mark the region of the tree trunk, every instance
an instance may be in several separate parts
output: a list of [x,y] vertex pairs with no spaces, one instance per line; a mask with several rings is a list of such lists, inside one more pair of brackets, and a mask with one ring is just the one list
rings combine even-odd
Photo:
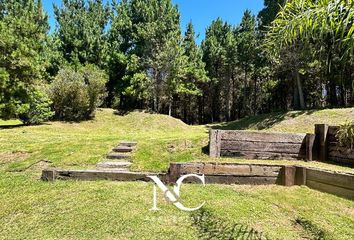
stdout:
[[226,102],[227,106],[227,121],[230,121],[231,119],[231,113],[232,101],[233,93],[232,91],[234,86],[233,85],[233,81],[234,83],[233,79],[234,77],[232,72],[231,77],[228,82],[229,82],[228,87],[227,98]]
[[246,99],[248,98],[247,93],[247,77],[248,71],[247,73],[247,69],[245,66],[244,71],[244,75],[245,73],[244,80],[244,86],[243,101],[243,106],[244,116],[248,115],[247,114],[247,110],[246,112],[247,106],[247,101]]
[[257,77],[255,77],[254,80],[254,102],[253,106],[254,110],[253,109],[254,117],[257,113]]
[[298,70],[296,69],[294,72],[295,82],[296,80],[296,86],[295,88],[298,94],[299,100],[299,105],[300,109],[305,109],[305,105],[303,89],[301,80],[300,75]]
[[172,109],[173,97],[169,97],[168,106],[168,115],[171,116],[172,116]]

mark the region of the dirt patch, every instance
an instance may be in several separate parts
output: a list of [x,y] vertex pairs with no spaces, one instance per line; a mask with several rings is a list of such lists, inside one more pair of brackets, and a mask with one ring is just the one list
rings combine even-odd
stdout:
[[52,162],[47,160],[41,160],[32,164],[27,168],[26,169],[25,171],[41,171],[45,169],[47,169],[51,167]]
[[188,140],[183,140],[185,141],[178,141],[171,143],[168,144],[167,147],[168,152],[172,153],[177,152],[184,151],[184,150],[193,148],[193,144],[192,141]]
[[26,151],[14,151],[10,152],[0,152],[0,165],[5,164],[24,160],[30,156],[30,153]]

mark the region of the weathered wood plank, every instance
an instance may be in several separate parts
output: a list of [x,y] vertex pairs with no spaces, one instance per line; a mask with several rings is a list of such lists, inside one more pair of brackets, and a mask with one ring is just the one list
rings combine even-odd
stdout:
[[220,130],[216,130],[212,129],[209,132],[209,153],[210,157],[216,158],[220,157],[220,151],[221,137]]
[[345,159],[352,160],[354,161],[354,149],[345,148],[343,147],[330,145],[329,148],[329,157],[332,158],[332,157],[337,158],[341,158]]
[[118,152],[125,153],[132,152],[133,150],[133,148],[132,147],[122,146],[117,146],[111,150],[115,151],[113,152]]
[[[52,181],[56,179],[65,180],[71,180],[71,179],[92,181],[95,180],[102,180],[125,181],[148,181],[152,180],[148,178],[147,179],[148,173],[142,173],[126,172],[109,170],[55,170],[49,174],[54,174],[55,178],[46,179]],[[42,173],[42,176],[48,176],[48,170],[44,170]]]
[[126,159],[130,159],[130,155],[128,155],[121,153],[113,152],[109,152],[111,153],[107,154],[106,158],[109,159],[113,159],[111,160],[117,159],[115,160]]
[[[206,163],[190,163],[188,164],[178,164],[179,166],[178,170],[180,175],[193,173],[202,174],[222,174],[227,175],[248,176],[270,176],[274,177],[278,176],[281,166],[265,165],[260,165],[238,164],[228,164]],[[177,165],[176,163],[172,165]]]
[[131,162],[123,161],[118,161],[120,162],[115,161],[112,161],[108,162],[99,162],[96,164],[97,168],[101,168],[105,169],[114,168],[118,169],[121,168],[125,168],[125,169],[129,168],[132,164]]
[[275,184],[279,181],[277,177],[266,177],[258,176],[260,177],[248,176],[238,176],[226,175],[228,176],[222,175],[207,175],[205,176],[206,180],[206,184],[227,184],[248,185],[268,185]]
[[301,143],[305,141],[306,134],[281,133],[258,132],[246,131],[245,131],[220,130],[222,140],[235,140],[244,141],[263,142],[284,143]]
[[328,130],[327,135],[330,136],[335,136],[337,133],[339,129],[339,126],[328,126]]
[[[248,185],[266,185],[275,184],[279,181],[278,177],[258,176],[253,176],[221,175],[216,174],[212,175],[208,174],[206,175],[205,176],[205,180],[206,184],[227,184]],[[188,178],[186,179],[185,179],[184,183],[195,183],[200,184],[200,180],[195,178]]]
[[281,169],[280,174],[280,176],[282,181],[282,185],[285,186],[293,186],[295,185],[295,181],[296,167],[294,166],[285,166]]
[[305,154],[295,154],[277,153],[265,152],[247,151],[227,150],[221,150],[221,154],[222,156],[231,157],[235,157],[248,159],[252,159],[273,160],[283,160],[281,159],[290,160],[302,160],[306,158]]
[[133,147],[135,147],[137,144],[137,142],[133,141],[122,141],[118,146]]
[[315,150],[314,145],[316,135],[314,134],[307,134],[306,137],[306,160],[308,161],[312,161],[312,160],[317,158],[316,153],[313,151]]
[[232,141],[226,140],[221,143],[221,150],[228,150],[239,151],[243,152],[244,151],[265,152],[289,154],[297,154],[302,153],[300,154],[305,155],[306,151],[306,146],[301,143],[283,143],[263,142],[259,142],[239,140],[234,140]]
[[323,192],[329,193],[332,194],[349,199],[354,200],[354,192],[353,190],[340,187],[323,183],[310,180],[307,180],[307,184],[306,185],[310,188]]
[[315,142],[315,149],[317,149],[318,153],[317,152],[318,158],[318,160],[323,162],[326,161],[327,161],[328,151],[328,138],[327,140],[328,132],[328,125],[324,124],[316,124],[315,127],[315,135],[316,133]]
[[307,175],[307,169],[305,167],[297,166],[296,165],[295,181],[295,185],[306,185]]
[[351,189],[354,191],[354,175],[350,174],[343,173],[339,173],[328,171],[314,169],[308,168],[306,172],[306,176],[308,181],[314,181],[326,184],[328,184],[344,188]]

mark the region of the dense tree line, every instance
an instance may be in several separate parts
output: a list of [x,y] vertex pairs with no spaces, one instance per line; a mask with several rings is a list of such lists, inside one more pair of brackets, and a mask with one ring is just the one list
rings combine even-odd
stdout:
[[[40,112],[44,120],[52,116],[59,119],[80,120],[94,116],[94,108],[99,105],[124,110],[137,108],[146,109],[180,118],[189,123],[206,123],[218,121],[228,121],[256,114],[279,110],[350,106],[354,104],[354,63],[353,58],[354,38],[353,33],[354,1],[350,0],[265,0],[265,8],[256,16],[247,10],[238,26],[218,18],[211,23],[200,46],[196,42],[196,35],[192,23],[187,24],[185,33],[181,33],[179,8],[169,0],[122,0],[106,4],[101,0],[63,0],[60,6],[53,6],[57,24],[55,30],[49,35],[48,19],[40,0],[0,0],[0,118],[22,117],[23,121]],[[102,89],[105,84],[107,95]],[[51,113],[50,106],[55,112]]]

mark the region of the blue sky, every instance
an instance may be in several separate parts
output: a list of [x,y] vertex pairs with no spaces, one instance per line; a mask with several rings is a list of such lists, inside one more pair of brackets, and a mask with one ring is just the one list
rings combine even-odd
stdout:
[[[204,37],[205,30],[211,21],[219,17],[228,22],[234,24],[238,24],[242,18],[243,12],[247,9],[251,10],[253,14],[257,14],[263,7],[264,0],[173,0],[174,4],[178,4],[180,10],[181,16],[181,25],[184,32],[185,27],[190,20],[192,21],[195,27],[196,33],[200,34],[198,41],[199,43]],[[46,0],[43,1],[45,8],[49,15],[50,19],[50,24],[53,30],[55,23],[53,13],[53,3],[60,6],[61,0]]]

